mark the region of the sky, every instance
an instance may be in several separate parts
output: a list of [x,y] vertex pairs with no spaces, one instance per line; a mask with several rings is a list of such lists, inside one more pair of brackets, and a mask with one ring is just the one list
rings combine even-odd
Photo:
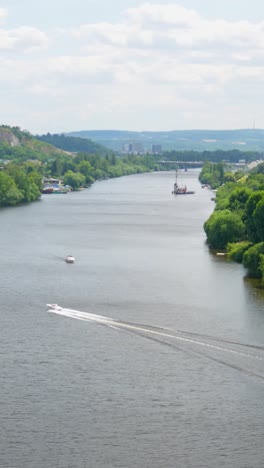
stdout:
[[40,2],[33,0],[0,0],[0,124],[15,125],[34,133],[57,133],[81,130],[110,129],[145,131],[164,131],[182,129],[217,129],[264,128],[264,108],[262,95],[264,87],[264,0],[147,0],[47,0]]

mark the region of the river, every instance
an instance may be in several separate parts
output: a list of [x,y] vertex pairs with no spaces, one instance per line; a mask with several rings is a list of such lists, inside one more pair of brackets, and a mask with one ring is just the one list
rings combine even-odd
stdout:
[[[90,189],[65,195],[47,195],[33,204],[1,210],[0,319],[1,387],[0,468],[207,468],[263,468],[264,452],[264,295],[246,279],[243,267],[211,254],[206,245],[203,224],[214,208],[211,191],[200,187],[197,171],[179,172],[179,181],[196,193],[188,196],[171,195],[175,175],[171,172],[144,174],[97,182]],[[58,303],[62,308],[59,314],[47,312],[46,303]],[[69,254],[76,256],[76,264],[65,264],[64,257]]]

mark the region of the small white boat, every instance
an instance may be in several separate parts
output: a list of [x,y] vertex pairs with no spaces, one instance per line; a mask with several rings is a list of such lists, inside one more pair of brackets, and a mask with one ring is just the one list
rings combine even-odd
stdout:
[[69,255],[65,258],[65,262],[68,263],[74,263],[75,261],[75,257],[71,256],[73,255]]
[[58,304],[46,304],[49,308],[51,310],[55,310],[59,311],[62,310],[62,306],[61,308]]

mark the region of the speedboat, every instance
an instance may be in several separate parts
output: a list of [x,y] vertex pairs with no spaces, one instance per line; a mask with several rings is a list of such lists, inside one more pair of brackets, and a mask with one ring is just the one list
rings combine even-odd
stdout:
[[58,311],[62,310],[62,306],[61,308],[58,304],[46,304],[49,309],[54,310],[58,310]]
[[74,263],[75,261],[75,257],[71,256],[73,255],[69,255],[65,258],[65,262],[68,263]]

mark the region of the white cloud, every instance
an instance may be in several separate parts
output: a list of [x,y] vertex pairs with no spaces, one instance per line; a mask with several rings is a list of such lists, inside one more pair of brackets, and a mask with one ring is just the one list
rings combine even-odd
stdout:
[[35,28],[27,27],[20,27],[13,31],[14,36],[16,41],[16,46],[25,50],[29,51],[40,48],[40,49],[48,47],[49,40],[46,34],[39,30]]
[[175,27],[183,28],[184,27],[190,28],[194,24],[200,21],[200,17],[198,13],[192,10],[187,9],[179,5],[172,4],[162,5],[154,5],[150,3],[147,3],[138,8],[129,9],[126,13],[127,20],[133,23],[150,26],[155,28],[156,27],[162,28]]
[[29,27],[19,27],[15,29],[0,29],[0,50],[4,50],[18,52],[25,51],[23,52],[28,52],[32,51],[36,49],[40,49],[44,48],[48,46],[49,42],[47,35],[41,31],[35,28]]
[[0,21],[1,21],[7,17],[8,15],[8,10],[6,8],[0,7]]
[[[100,111],[110,118],[114,116],[123,123],[123,115],[130,123],[127,108],[136,110],[140,119],[151,118],[151,112],[160,113],[166,118],[166,108],[171,119],[174,111],[179,117],[178,122],[190,123],[193,118],[192,128],[200,125],[199,110],[204,119],[210,123],[210,118],[204,116],[217,106],[219,119],[233,110],[238,116],[238,104],[244,103],[246,113],[246,100],[252,99],[251,108],[259,109],[261,105],[260,99],[256,97],[256,90],[262,83],[264,72],[264,22],[253,23],[206,19],[196,12],[175,4],[160,5],[147,3],[139,7],[127,10],[117,23],[104,22],[44,31],[26,26],[10,29],[2,27],[0,31],[0,49],[5,53],[0,62],[0,79],[2,90],[4,83],[12,84],[19,93],[32,96],[45,106],[44,99],[51,97],[50,105],[56,105],[63,100],[78,114],[78,106],[84,106],[80,114],[84,120],[91,110],[99,117]],[[7,11],[0,8],[0,19],[7,15]],[[142,112],[143,107],[150,110]]]
[[[47,48],[46,58],[40,55],[37,60],[42,60],[45,73],[58,73],[62,80],[63,75],[75,77],[105,76],[105,81],[130,82],[138,79],[146,83],[153,81],[160,84],[173,82],[200,83],[215,81],[223,84],[238,74],[240,68],[254,66],[259,62],[259,69],[262,73],[262,61],[264,57],[264,22],[256,24],[245,22],[209,21],[204,19],[196,12],[175,4],[161,5],[152,5],[148,3],[138,8],[128,10],[123,17],[123,21],[116,24],[102,23],[82,25],[78,28],[55,30],[49,39],[47,34],[35,28],[23,27],[11,30],[5,29],[0,30],[0,48],[6,50],[25,51],[32,52],[37,48]],[[66,55],[62,46],[63,38],[70,46],[71,53]],[[58,37],[60,37],[60,46],[56,51],[56,57],[52,58]]]
[[82,26],[73,32],[79,39],[121,47],[150,48],[170,50],[184,49],[212,50],[216,53],[221,49],[227,50],[258,49],[264,49],[264,22],[261,21],[257,24],[246,22],[230,22],[221,20],[209,21],[204,19],[195,12],[177,5],[156,5],[146,4],[140,7],[128,10],[123,23],[114,24],[106,23],[90,24]]

